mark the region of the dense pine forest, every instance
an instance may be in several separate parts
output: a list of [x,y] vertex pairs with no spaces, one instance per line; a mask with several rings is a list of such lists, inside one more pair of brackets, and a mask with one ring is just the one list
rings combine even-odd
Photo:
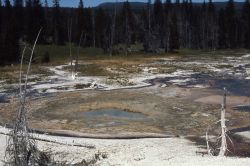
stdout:
[[151,2],[151,0],[139,10],[133,10],[128,0],[121,4],[113,3],[111,9],[99,7],[89,8],[84,7],[84,1],[80,0],[78,8],[60,8],[60,0],[53,0],[53,6],[49,6],[47,0],[43,2],[39,0],[4,0],[4,3],[0,1],[0,65],[18,62],[20,59],[20,53],[24,45],[33,42],[40,28],[42,28],[42,33],[39,40],[39,44],[48,45],[65,45],[71,43],[77,46],[102,48],[107,55],[110,55],[121,52],[128,54],[133,51],[131,45],[142,44],[144,52],[153,52],[157,53],[164,52],[172,52],[180,48],[201,49],[211,50],[222,49],[250,48],[250,1],[246,0],[240,8],[237,8],[233,0],[229,0],[224,7],[217,7],[211,0],[197,5],[187,0],[171,2],[171,0],[162,1],[158,0]]

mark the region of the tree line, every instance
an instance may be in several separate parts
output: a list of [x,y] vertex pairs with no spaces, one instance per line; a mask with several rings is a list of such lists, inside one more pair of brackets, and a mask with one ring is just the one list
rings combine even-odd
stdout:
[[236,9],[235,4],[233,0],[229,0],[224,8],[219,8],[210,0],[199,5],[192,3],[192,0],[177,0],[173,2],[170,0],[155,0],[152,2],[149,0],[142,10],[138,11],[132,10],[129,1],[124,2],[121,9],[117,10],[117,4],[113,3],[113,8],[110,10],[99,7],[89,8],[84,7],[84,0],[79,0],[79,4],[78,8],[64,8],[60,7],[60,0],[52,0],[52,6],[49,6],[47,0],[43,2],[39,0],[4,0],[0,0],[0,64],[6,64],[19,61],[20,57],[20,50],[25,43],[32,43],[37,33],[41,27],[43,28],[39,44],[47,44],[64,45],[70,43],[84,47],[96,47],[101,48],[110,55],[120,51],[128,54],[133,51],[131,46],[138,43],[143,44],[143,51],[148,52],[171,52],[180,48],[201,49],[207,49],[212,50],[221,49],[250,48],[250,4],[249,0],[245,1],[241,9]]

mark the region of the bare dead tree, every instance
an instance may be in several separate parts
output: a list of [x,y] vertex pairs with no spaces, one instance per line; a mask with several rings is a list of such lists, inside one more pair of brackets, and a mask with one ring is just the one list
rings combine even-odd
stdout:
[[69,21],[68,19],[68,34],[69,48],[70,57],[71,63],[70,61],[71,69],[71,73],[72,79],[75,79],[75,76],[73,70],[73,63],[72,48],[72,17]]
[[19,89],[20,89],[19,94],[21,97],[22,91],[22,71],[23,61],[25,53],[27,47],[25,43],[25,45],[21,56],[20,68],[19,81]]
[[75,64],[75,74],[77,74],[78,68],[78,63],[79,59],[80,49],[82,42],[83,35],[83,31],[82,30],[80,37],[79,43],[78,46],[76,59]]
[[210,148],[209,141],[208,130],[206,133],[206,139],[207,151],[208,155],[210,155],[211,157],[212,153],[212,149]]
[[75,65],[75,72],[77,72],[78,64],[79,57],[81,44],[82,42],[83,32],[82,30],[80,37],[80,39],[78,45],[77,53]]
[[220,119],[221,125],[221,145],[220,149],[219,156],[225,156],[225,154],[227,150],[226,132],[227,130],[225,122],[227,120],[225,120],[226,104],[226,92],[227,94],[226,88],[224,88],[224,92],[223,101],[221,109],[221,121]]
[[22,69],[24,56],[26,48],[26,46],[24,47],[21,58],[20,73],[19,88],[20,92],[19,96],[20,100],[19,108],[17,110],[17,114],[14,120],[14,124],[13,128],[10,132],[10,134],[5,154],[6,163],[9,165],[16,165],[20,166],[35,165],[34,163],[37,163],[39,159],[39,155],[36,146],[35,142],[29,134],[28,132],[27,111],[26,101],[27,93],[27,86],[29,75],[31,65],[34,53],[35,48],[39,37],[42,30],[42,28],[41,28],[38,33],[31,52],[28,67],[26,73],[24,85],[23,89],[22,86]]
[[[226,126],[226,121],[225,117],[226,109],[226,102],[227,92],[226,88],[224,88],[223,103],[222,101],[221,112],[221,118],[217,123],[216,121],[216,125],[219,121],[220,122],[221,128],[221,133],[219,138],[220,140],[220,145],[219,152],[218,156],[223,157],[225,156],[227,151],[229,151],[227,147],[228,147],[227,138],[231,143],[233,146],[233,143],[229,136],[228,137],[228,133],[227,135],[228,130]],[[215,154],[214,151],[209,145],[208,131],[207,130],[206,134],[207,150],[209,155],[213,155]],[[218,145],[218,142],[217,143]]]

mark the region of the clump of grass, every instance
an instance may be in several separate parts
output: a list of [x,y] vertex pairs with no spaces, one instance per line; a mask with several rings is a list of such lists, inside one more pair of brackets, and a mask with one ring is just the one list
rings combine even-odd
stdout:
[[225,65],[220,65],[216,66],[220,69],[225,68],[233,68],[233,65],[227,64],[223,64]]
[[[104,69],[104,67],[99,65],[93,64],[88,64],[84,65],[79,65],[78,68],[78,76],[105,76],[109,75],[109,72],[108,71]],[[68,66],[63,69],[70,71],[70,66]]]
[[91,85],[91,83],[86,83],[88,84],[76,84],[75,87],[76,89],[80,89],[89,88]]
[[126,77],[121,76],[117,75],[119,76],[111,76],[106,79],[106,84],[112,85],[113,84],[117,84],[123,86],[131,86],[136,85],[132,82],[130,82],[130,80]]

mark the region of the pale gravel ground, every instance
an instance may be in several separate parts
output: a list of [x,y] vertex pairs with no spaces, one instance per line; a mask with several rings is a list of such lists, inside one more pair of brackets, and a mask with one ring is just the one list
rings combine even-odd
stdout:
[[[64,161],[66,160],[72,163],[80,162],[83,159],[91,159],[95,154],[99,152],[107,154],[107,159],[102,159],[95,164],[98,165],[102,165],[106,166],[113,165],[130,165],[137,166],[135,165],[150,166],[154,165],[159,166],[163,165],[174,166],[246,166],[250,166],[250,158],[226,158],[203,156],[196,152],[204,151],[196,146],[191,142],[183,138],[159,138],[149,139],[117,140],[97,139],[77,138],[59,137],[43,135],[34,135],[37,137],[62,143],[66,143],[69,145],[60,145],[53,143],[44,142],[38,141],[38,145],[39,149],[48,150],[53,151],[54,159],[60,161]],[[3,160],[7,137],[0,133],[0,160]],[[97,148],[93,149],[90,149],[83,147],[70,146],[73,144],[94,145]],[[5,133],[7,130],[0,128],[1,133]],[[0,161],[0,165],[4,165],[1,163]]]

